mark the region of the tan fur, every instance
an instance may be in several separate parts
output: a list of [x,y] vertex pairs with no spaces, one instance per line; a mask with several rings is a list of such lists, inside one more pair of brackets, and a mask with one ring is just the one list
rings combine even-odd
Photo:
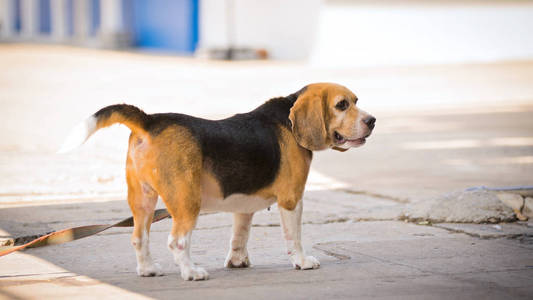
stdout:
[[298,144],[290,131],[284,128],[280,128],[281,135],[280,142],[281,158],[280,165],[280,169],[274,182],[268,187],[264,188],[257,192],[257,195],[265,198],[269,198],[273,197],[277,199],[278,205],[292,211],[297,203],[302,197],[310,166],[311,160],[311,152]]
[[135,227],[132,239],[138,238],[144,230],[149,231],[149,223],[141,222],[146,214],[153,215],[156,200],[152,202],[153,196],[159,194],[173,219],[171,234],[175,236],[183,236],[193,228],[200,210],[201,198],[201,188],[202,165],[201,151],[187,129],[176,126],[171,126],[153,139],[148,136],[143,136],[133,133],[130,138],[127,163],[126,168],[129,188],[128,193],[133,193],[128,198],[135,220]]

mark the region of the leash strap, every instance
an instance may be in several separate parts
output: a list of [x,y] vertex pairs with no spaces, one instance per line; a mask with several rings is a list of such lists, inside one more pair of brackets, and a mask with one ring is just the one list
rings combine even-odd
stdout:
[[[21,245],[9,246],[0,247],[0,257],[27,248],[36,248],[51,245],[60,244],[90,236],[98,233],[113,227],[133,227],[133,216],[114,224],[100,225],[89,225],[65,229],[45,234],[28,242]],[[153,223],[157,222],[170,216],[166,209],[159,209],[154,212],[154,216],[152,222]],[[15,244],[17,244],[17,240],[24,240],[24,238],[15,238]]]

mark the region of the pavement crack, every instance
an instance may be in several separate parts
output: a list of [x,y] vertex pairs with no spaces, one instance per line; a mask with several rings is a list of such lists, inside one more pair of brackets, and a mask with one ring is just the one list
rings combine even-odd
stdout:
[[369,217],[367,218],[363,217],[360,217],[352,219],[354,222],[369,222],[386,221],[396,221],[399,219],[395,217],[387,218],[375,218]]
[[303,222],[301,223],[305,225],[307,224],[318,225],[322,225],[336,223],[344,223],[350,221],[351,219],[347,217],[339,217],[337,218],[327,219],[319,222],[309,221]]
[[426,270],[420,267],[415,266],[410,264],[398,262],[396,261],[383,258],[371,255],[356,251],[352,251],[355,253],[359,255],[367,257],[379,262],[385,264],[395,265],[405,267],[409,269],[413,269],[418,271],[422,273],[423,274],[431,274],[444,275],[432,270]]
[[250,226],[255,227],[280,227],[280,224],[278,223],[268,223],[266,224],[253,224]]
[[351,259],[351,257],[347,255],[345,255],[328,250],[322,248],[319,246],[323,244],[317,244],[312,247],[312,248],[320,251],[327,255],[338,259],[339,260],[346,260]]
[[410,202],[408,198],[403,198],[386,195],[367,191],[361,190],[354,190],[346,188],[342,188],[338,189],[335,189],[338,191],[350,194],[363,195],[369,196],[386,200],[393,201],[393,202],[405,204]]
[[498,234],[482,234],[470,232],[464,230],[453,228],[448,228],[444,226],[440,226],[436,224],[431,225],[436,228],[443,229],[451,233],[455,233],[468,235],[468,236],[484,240],[497,239],[515,239],[528,238],[533,237],[533,235],[532,234],[524,233],[520,233]]

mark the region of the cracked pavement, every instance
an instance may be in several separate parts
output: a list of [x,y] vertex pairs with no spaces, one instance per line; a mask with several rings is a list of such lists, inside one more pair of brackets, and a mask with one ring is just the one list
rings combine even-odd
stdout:
[[475,186],[515,186],[533,184],[533,62],[513,62],[496,64],[374,68],[341,71],[316,69],[294,64],[270,63],[266,66],[254,62],[233,64],[197,62],[186,59],[49,46],[0,45],[0,63],[11,71],[0,73],[0,121],[4,130],[0,144],[0,236],[4,238],[36,234],[75,226],[116,222],[131,215],[125,199],[124,160],[128,130],[117,127],[100,132],[75,152],[62,156],[53,154],[70,126],[102,106],[124,100],[152,111],[175,111],[213,118],[248,110],[271,97],[292,92],[305,83],[316,81],[338,81],[354,89],[364,109],[373,113],[378,119],[375,132],[364,147],[343,153],[328,151],[315,153],[304,199],[303,240],[307,253],[320,259],[321,269],[308,271],[293,270],[286,255],[276,205],[255,215],[249,245],[251,269],[225,270],[222,265],[229,247],[231,215],[223,213],[202,216],[193,235],[192,259],[210,272],[210,280],[203,282],[182,282],[165,244],[171,221],[164,220],[151,226],[151,252],[166,273],[164,277],[138,278],[135,272],[135,255],[130,243],[131,228],[114,228],[94,236],[60,245],[31,249],[0,258],[0,299],[120,298],[143,299],[149,298],[290,299],[358,298],[403,299],[503,299],[529,299],[533,291],[533,222],[529,221],[492,224],[409,222],[399,220],[408,206],[427,203],[445,194]]

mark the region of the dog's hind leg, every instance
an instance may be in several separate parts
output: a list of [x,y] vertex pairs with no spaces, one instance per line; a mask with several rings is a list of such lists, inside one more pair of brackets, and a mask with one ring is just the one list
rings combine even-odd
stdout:
[[133,214],[134,222],[134,229],[132,234],[131,241],[136,253],[137,263],[137,274],[140,276],[159,276],[163,274],[159,265],[153,262],[149,248],[149,234],[155,208],[157,201],[158,195],[148,184],[139,182],[134,173],[129,170],[127,172],[128,194],[128,202]]
[[168,249],[172,252],[175,263],[179,265],[181,273],[181,277],[185,280],[204,280],[208,279],[208,272],[203,268],[195,266],[190,257],[191,236],[199,214],[200,208],[200,186],[194,183],[200,180],[193,180],[195,177],[188,173],[189,176],[184,176],[192,180],[180,180],[175,186],[175,192],[171,192],[173,189],[162,195],[163,200],[172,218],[172,228],[168,238]]
[[230,243],[230,250],[226,259],[225,263],[225,267],[230,268],[245,268],[250,266],[249,256],[247,250],[247,244],[253,213],[234,213],[233,216],[233,231]]

